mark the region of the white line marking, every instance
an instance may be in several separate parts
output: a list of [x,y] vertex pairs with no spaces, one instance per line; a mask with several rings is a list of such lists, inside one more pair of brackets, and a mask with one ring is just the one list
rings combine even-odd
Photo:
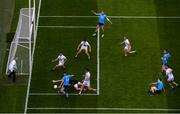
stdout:
[[37,26],[40,28],[73,28],[71,29],[78,28],[97,28],[94,26]]
[[[29,95],[34,96],[62,96],[64,94],[54,93],[29,93]],[[86,93],[79,95],[79,96],[83,95],[81,96],[92,96],[90,95],[95,96],[98,94],[87,94]],[[74,96],[78,96],[78,93],[70,93],[67,95]]]
[[[120,18],[124,19],[122,18],[129,19],[180,19],[180,16],[106,16],[110,18],[113,18],[122,19]],[[40,16],[40,18],[96,18],[99,16]]]
[[[24,114],[28,113],[27,112],[28,104],[29,97],[29,94],[31,83],[32,72],[31,75],[29,77],[27,89],[26,99],[25,104]],[[37,25],[38,27],[39,21],[39,19],[41,7],[41,0],[39,0],[38,12],[37,19]],[[33,66],[33,61],[34,53],[35,49],[36,41],[35,41],[32,54],[32,64]],[[35,37],[37,34],[37,27],[36,29],[36,32],[35,35],[36,33]],[[33,39],[36,40],[36,39],[37,38]],[[35,25],[34,24],[34,26],[35,26]],[[32,70],[32,69],[31,68],[31,70]],[[30,72],[31,72],[31,71],[30,70]]]
[[58,108],[53,108],[43,107],[35,108],[31,107],[31,109],[29,106],[28,110],[97,110],[112,111],[180,111],[180,109],[154,109],[148,108],[150,109],[146,108],[144,109],[142,108],[60,108],[56,107]]
[[99,85],[99,69],[100,71],[99,66],[100,62],[99,58],[99,54],[100,44],[99,39],[100,33],[100,29],[98,29],[97,34],[97,93],[99,96],[99,88],[100,90]]

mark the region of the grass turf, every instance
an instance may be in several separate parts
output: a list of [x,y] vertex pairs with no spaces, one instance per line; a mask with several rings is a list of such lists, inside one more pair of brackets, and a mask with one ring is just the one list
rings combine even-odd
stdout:
[[[180,32],[179,26],[180,20],[178,19],[112,19],[113,25],[106,24],[105,29],[105,37],[100,40],[100,96],[71,96],[68,100],[61,96],[30,96],[28,107],[57,107],[59,108],[64,107],[73,108],[77,107],[88,108],[102,108],[106,107],[111,108],[170,108],[180,108],[178,96],[180,95],[180,88],[171,89],[166,82],[166,78],[162,78],[165,84],[166,93],[152,97],[145,92],[147,89],[150,82],[156,81],[160,67],[160,58],[162,55],[162,49],[168,48],[172,56],[170,64],[174,70],[175,80],[179,81],[179,62],[180,54],[179,56],[180,47],[178,49]],[[93,29],[55,29],[39,28],[38,32],[37,43],[35,55],[31,87],[30,92],[54,92],[54,91],[50,82],[52,79],[59,78],[62,72],[60,69],[55,72],[51,72],[50,70],[53,65],[50,61],[58,54],[59,50],[63,50],[64,54],[68,57],[69,63],[67,61],[67,67],[70,72],[77,74],[80,80],[83,67],[88,65],[92,70],[93,77],[96,73],[96,58],[95,60],[96,51],[93,47],[93,58],[90,62],[86,60],[86,56],[82,55],[78,60],[74,60],[73,57],[75,53],[75,49],[81,39],[82,38],[87,37],[95,48],[95,46],[96,39],[89,36],[93,33]],[[147,15],[158,16],[179,16],[179,0],[129,0],[106,0],[106,3],[102,0],[93,0],[89,1],[83,0],[68,2],[70,1],[62,0],[53,1],[43,0],[42,2],[41,15],[92,15],[90,11],[92,9],[101,11],[104,10],[107,15],[118,15],[143,16]],[[40,25],[96,25],[96,18],[88,19],[74,19],[40,18]],[[122,50],[124,46],[119,46],[119,42],[122,41],[123,35],[128,35],[133,47],[138,52],[127,57],[124,57]],[[115,111],[109,110],[105,111],[101,110],[100,111],[96,110],[28,110],[28,112],[139,112],[137,111]],[[96,86],[94,76],[92,79],[92,86]],[[157,111],[141,111],[144,112],[159,112]],[[79,67],[75,66],[78,62]]]

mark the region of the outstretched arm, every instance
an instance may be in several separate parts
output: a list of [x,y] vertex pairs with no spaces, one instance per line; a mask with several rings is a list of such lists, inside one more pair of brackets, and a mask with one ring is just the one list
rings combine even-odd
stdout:
[[89,43],[89,52],[91,52],[91,45]]
[[91,10],[92,13],[97,16],[98,15],[100,14],[97,13],[93,10]]
[[80,43],[77,48],[78,51],[81,45],[81,43]]
[[106,16],[107,21],[111,24],[112,24],[112,21],[107,17]]
[[54,62],[58,60],[58,58],[57,58],[53,60],[51,61]]

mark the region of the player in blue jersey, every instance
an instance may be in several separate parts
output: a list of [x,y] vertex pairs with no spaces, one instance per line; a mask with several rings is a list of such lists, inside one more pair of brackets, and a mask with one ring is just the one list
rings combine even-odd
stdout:
[[70,85],[70,81],[72,77],[73,76],[75,75],[71,75],[67,73],[64,73],[63,76],[63,78],[59,80],[54,80],[51,82],[55,83],[59,82],[60,84],[58,88],[59,88],[58,92],[61,93],[63,93],[67,98],[68,96],[68,92],[67,94],[66,90],[71,84]]
[[164,91],[165,92],[164,86],[162,81],[159,77],[157,81],[158,82],[156,82],[150,84],[151,86],[149,91],[150,95],[154,95],[160,93]]
[[167,65],[168,64],[168,60],[171,56],[166,48],[165,50],[164,48],[163,53],[164,53],[162,57],[161,56],[162,64],[162,73],[163,71],[163,70],[166,64]]
[[96,12],[92,10],[92,13],[97,16],[99,16],[98,24],[97,24],[95,32],[93,35],[94,36],[95,36],[99,28],[101,28],[103,33],[101,36],[102,37],[104,37],[104,28],[105,20],[106,20],[110,23],[112,24],[111,20],[105,15],[103,11],[99,12],[101,13],[96,13]]

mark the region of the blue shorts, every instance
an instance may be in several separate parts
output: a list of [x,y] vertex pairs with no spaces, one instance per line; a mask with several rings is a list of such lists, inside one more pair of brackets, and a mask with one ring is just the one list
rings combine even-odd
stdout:
[[104,26],[104,23],[100,23],[99,21],[98,25],[100,26]]

